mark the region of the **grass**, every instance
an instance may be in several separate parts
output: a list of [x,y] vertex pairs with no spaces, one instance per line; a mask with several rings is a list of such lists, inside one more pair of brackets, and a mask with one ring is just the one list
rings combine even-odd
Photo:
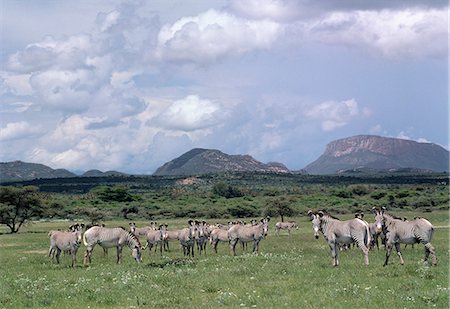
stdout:
[[[135,263],[128,249],[124,249],[122,265],[115,264],[115,250],[110,249],[108,258],[103,257],[101,248],[95,248],[91,267],[82,267],[83,245],[78,254],[78,263],[75,269],[70,269],[70,256],[63,256],[60,265],[53,264],[47,256],[48,242],[47,232],[51,229],[66,228],[69,222],[38,222],[26,227],[21,233],[15,235],[5,234],[0,235],[0,308],[149,308],[153,307],[174,308],[203,308],[222,307],[247,308],[449,308],[449,215],[447,211],[437,211],[426,215],[436,227],[433,243],[437,250],[438,267],[423,266],[423,245],[401,249],[406,263],[401,266],[395,253],[391,255],[390,264],[383,268],[384,250],[370,252],[370,265],[366,268],[363,264],[363,256],[358,249],[340,252],[340,267],[331,267],[330,251],[324,239],[315,240],[312,233],[311,224],[305,217],[295,218],[301,227],[288,237],[286,233],[279,236],[274,235],[274,225],[276,220],[272,220],[269,236],[260,243],[260,255],[254,256],[239,249],[236,257],[229,256],[227,244],[220,243],[217,256],[208,245],[206,256],[197,256],[191,259],[182,257],[178,244],[171,242],[171,250],[161,257],[153,252],[151,258],[146,250],[141,264]],[[175,228],[183,226],[186,220],[168,220],[169,227]],[[108,226],[127,225],[124,221],[105,222]],[[409,212],[397,215],[413,217],[417,214]]]

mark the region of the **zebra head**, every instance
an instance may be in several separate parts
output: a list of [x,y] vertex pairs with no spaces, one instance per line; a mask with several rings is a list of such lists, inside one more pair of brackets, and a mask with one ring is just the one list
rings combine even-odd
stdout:
[[380,233],[382,232],[384,224],[384,212],[385,208],[378,209],[374,207],[373,206],[372,210],[375,216],[375,224],[377,232]]
[[197,225],[198,221],[190,220],[188,220],[189,230],[189,239],[193,240],[198,238],[198,229]]
[[159,228],[161,235],[161,240],[166,241],[168,238],[167,227],[169,226],[166,224],[161,224],[160,223]]
[[270,220],[270,217],[267,216],[267,217],[261,219],[260,222],[262,225],[263,232],[263,236],[266,237],[268,233],[268,224]]
[[308,214],[312,223],[314,235],[314,236],[317,240],[319,237],[319,233],[321,230],[321,218],[322,218],[324,214],[322,211],[316,212],[310,211],[309,209]]
[[136,224],[133,222],[129,222],[130,230],[134,235],[136,228]]

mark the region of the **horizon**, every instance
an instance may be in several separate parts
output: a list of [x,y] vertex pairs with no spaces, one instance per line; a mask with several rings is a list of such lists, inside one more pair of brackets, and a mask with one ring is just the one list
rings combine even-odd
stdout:
[[[129,175],[153,175],[157,169],[174,160],[194,150],[199,149],[213,151],[219,151],[225,153],[219,149],[197,148],[193,148],[165,162],[160,166],[150,173],[127,173],[120,170],[102,170],[94,168],[87,170],[77,170],[65,169],[77,176],[81,176],[88,172],[94,171],[98,171],[102,173],[114,172],[123,173]],[[254,159],[260,162],[265,164],[274,163],[278,163],[282,164],[291,172],[304,171],[307,166],[312,163],[316,161],[319,157],[305,165],[305,166],[299,169],[293,169],[291,168],[283,162],[275,161],[261,161],[257,158],[250,156]],[[42,164],[51,168],[54,170],[63,169],[66,168],[60,168],[47,165],[40,162],[27,162],[20,160],[13,160],[15,161],[1,162],[0,163],[12,163],[17,162],[35,164]],[[421,144],[430,144],[438,146],[449,152],[449,150],[439,145],[432,142],[424,141],[416,141],[405,139],[397,138],[393,138],[396,139],[415,142]],[[366,136],[386,138],[392,138],[378,135],[370,135],[362,134],[348,137],[343,139],[352,138],[360,136]],[[234,154],[224,153],[227,155],[241,155],[245,156],[250,154]],[[339,140],[332,140],[328,144],[334,142]],[[326,151],[324,151],[321,155]]]
[[154,1],[150,2],[129,0],[63,1],[42,0],[30,3],[4,0],[2,4],[2,20],[0,86],[1,107],[0,142],[0,161],[34,162],[71,171],[114,170],[129,174],[152,174],[163,164],[194,148],[217,149],[228,154],[247,154],[262,162],[281,162],[291,170],[301,170],[320,156],[329,142],[357,135],[374,135],[435,144],[449,150],[448,67],[448,2],[441,0],[424,3],[420,1],[317,2],[286,0]]

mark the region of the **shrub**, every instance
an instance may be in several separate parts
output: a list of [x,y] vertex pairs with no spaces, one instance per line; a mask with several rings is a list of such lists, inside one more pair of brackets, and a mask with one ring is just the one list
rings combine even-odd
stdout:
[[242,192],[238,189],[231,186],[223,182],[219,182],[214,185],[212,190],[213,194],[227,198],[243,197],[241,196],[243,196]]

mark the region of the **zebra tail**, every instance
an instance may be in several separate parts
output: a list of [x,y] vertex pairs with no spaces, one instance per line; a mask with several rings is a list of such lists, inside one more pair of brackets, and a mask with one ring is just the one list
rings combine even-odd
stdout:
[[365,228],[366,232],[364,236],[364,243],[367,248],[370,246],[371,239],[370,235],[370,231],[368,226],[366,223]]
[[83,242],[85,246],[88,246],[89,245],[86,240],[86,236],[84,235],[87,233],[83,233]]

